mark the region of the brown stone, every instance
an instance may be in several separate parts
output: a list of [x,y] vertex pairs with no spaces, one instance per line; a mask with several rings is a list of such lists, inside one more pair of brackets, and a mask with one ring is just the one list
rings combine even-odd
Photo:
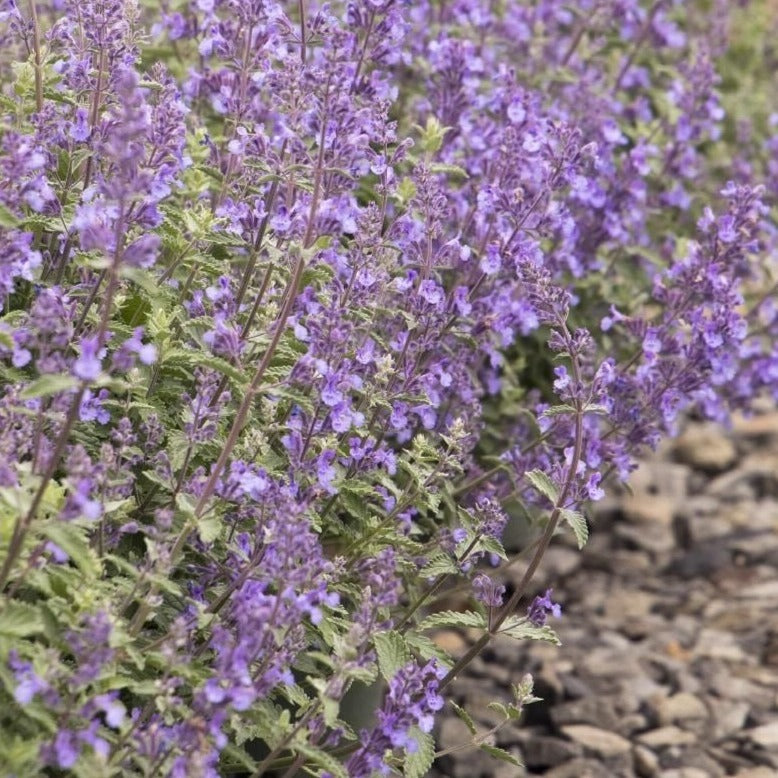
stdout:
[[638,736],[638,740],[645,745],[651,747],[663,747],[689,745],[696,742],[696,737],[691,733],[685,731],[675,726],[665,726],[650,731]]
[[778,750],[778,720],[771,722],[746,731],[745,733],[751,741],[766,749],[773,750]]
[[631,748],[631,744],[629,740],[613,732],[588,725],[582,724],[580,725],[570,725],[562,727],[562,731],[566,736],[582,745],[585,749],[604,757],[609,757],[629,752]]
[[718,425],[710,424],[695,424],[688,427],[675,443],[674,452],[677,459],[695,468],[709,472],[720,472],[733,465],[737,457],[737,451],[733,442]]
[[703,701],[695,695],[685,692],[681,692],[671,696],[654,698],[650,701],[650,705],[660,726],[690,719],[704,719],[709,716],[709,712]]

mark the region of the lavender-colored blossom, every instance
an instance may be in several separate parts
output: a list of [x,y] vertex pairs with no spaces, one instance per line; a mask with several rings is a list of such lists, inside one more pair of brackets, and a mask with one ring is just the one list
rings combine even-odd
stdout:
[[484,573],[478,573],[472,580],[473,591],[476,599],[489,607],[500,607],[503,603],[503,599],[505,592],[505,586],[497,583]]
[[[504,534],[511,500],[548,515],[548,499],[527,485],[530,470],[545,473],[570,511],[605,494],[608,476],[627,479],[640,452],[673,431],[686,410],[721,420],[760,391],[778,398],[778,309],[770,293],[778,235],[757,180],[765,178],[772,197],[778,172],[778,120],[726,115],[718,77],[732,4],[713,0],[702,25],[698,9],[662,2],[583,0],[578,15],[567,0],[418,2],[286,3],[201,0],[169,9],[120,0],[56,0],[26,8],[0,2],[0,72],[19,110],[0,117],[0,362],[0,487],[32,493],[34,510],[14,516],[0,591],[31,610],[81,584],[80,622],[59,605],[45,609],[45,634],[31,633],[9,662],[18,733],[34,732],[41,705],[57,724],[30,771],[85,769],[107,760],[122,770],[218,778],[220,758],[245,713],[281,705],[300,746],[337,748],[342,732],[305,706],[310,678],[332,713],[352,679],[372,671],[376,631],[417,629],[409,605],[426,590],[418,572],[444,554],[486,608],[501,608],[505,591],[477,569]],[[344,770],[358,777],[390,772],[440,708],[440,667],[410,662],[392,678],[374,729],[363,733]],[[562,612],[549,589],[529,606],[527,620],[538,627]],[[715,159],[731,159],[731,182],[720,193]],[[324,646],[333,648],[324,682],[311,667]],[[48,640],[58,619],[65,643]],[[62,392],[48,376],[72,376]]]
[[547,589],[543,596],[536,596],[527,611],[527,619],[534,625],[538,627],[544,626],[549,614],[556,618],[561,618],[561,606],[557,603],[553,602],[551,598],[552,594],[552,589]]
[[384,702],[377,714],[378,723],[372,731],[363,730],[360,735],[361,746],[349,759],[346,766],[350,776],[357,778],[367,778],[377,771],[383,772],[389,767],[384,760],[386,751],[398,748],[413,752],[417,745],[410,732],[412,726],[416,725],[424,732],[431,732],[435,713],[441,709],[444,703],[443,698],[438,693],[438,685],[446,670],[431,661],[422,667],[412,663],[400,669],[392,679]]
[[101,370],[101,359],[104,352],[101,348],[98,337],[93,336],[82,338],[80,349],[80,355],[73,364],[73,373],[79,378],[84,381],[90,382],[95,380],[99,377]]
[[49,690],[50,686],[48,682],[36,674],[31,663],[21,660],[15,650],[12,650],[9,655],[9,664],[14,674],[14,677],[17,684],[13,694],[15,699],[20,705],[25,705],[32,701],[35,696],[43,693]]

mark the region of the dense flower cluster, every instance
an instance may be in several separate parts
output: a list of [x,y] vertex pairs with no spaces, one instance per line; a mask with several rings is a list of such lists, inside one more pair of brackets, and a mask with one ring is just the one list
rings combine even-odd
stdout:
[[[639,453],[675,431],[683,412],[721,420],[765,392],[778,398],[778,309],[772,260],[778,237],[771,210],[778,188],[778,114],[729,117],[719,69],[727,59],[733,3],[669,0],[341,1],[177,0],[147,7],[132,0],[0,0],[0,694],[0,766],[11,776],[51,769],[79,774],[202,776],[309,773],[322,776],[423,775],[434,756],[433,723],[446,687],[473,655],[453,661],[428,636],[436,626],[481,628],[480,648],[496,633],[554,639],[546,617],[562,615],[550,591],[530,601],[532,573],[558,527],[569,526],[581,546],[587,538],[586,503],[602,497],[610,479],[628,479]],[[507,592],[493,568],[507,557],[501,540],[521,521],[532,544],[522,585]],[[349,721],[342,703],[360,685],[384,690],[371,724]],[[466,584],[473,611],[436,611],[434,600],[456,582]]]

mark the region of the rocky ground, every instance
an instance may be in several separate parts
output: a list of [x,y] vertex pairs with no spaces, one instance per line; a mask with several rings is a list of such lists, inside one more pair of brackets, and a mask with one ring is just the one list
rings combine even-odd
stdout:
[[[534,589],[540,593],[549,585],[563,606],[563,618],[555,623],[563,647],[496,640],[453,687],[453,696],[486,732],[500,718],[486,707],[491,700],[509,700],[511,683],[532,672],[542,701],[528,707],[520,726],[507,726],[496,733],[496,744],[522,758],[525,770],[496,761],[477,749],[460,750],[438,759],[430,778],[506,778],[531,774],[559,778],[720,778],[778,778],[778,411],[768,409],[749,419],[738,419],[730,432],[708,424],[691,424],[682,435],[641,466],[632,481],[633,492],[607,498],[593,513],[591,538],[583,554],[559,540],[549,552]],[[443,716],[439,728],[439,748],[450,749],[471,739],[460,719]],[[444,631],[437,639],[456,652],[465,650],[470,636]]]

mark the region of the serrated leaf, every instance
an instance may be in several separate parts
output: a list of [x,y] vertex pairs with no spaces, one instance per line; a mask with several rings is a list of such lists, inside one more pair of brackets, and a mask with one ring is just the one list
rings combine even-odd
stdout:
[[175,501],[176,506],[181,513],[188,517],[194,516],[195,512],[195,504],[193,498],[186,493],[180,492],[176,494]]
[[522,767],[523,763],[519,759],[509,752],[501,748],[484,743],[479,746],[480,750],[501,761],[507,762],[517,767]]
[[164,353],[162,360],[162,365],[176,365],[190,367],[204,367],[218,372],[232,380],[237,387],[245,387],[249,381],[246,373],[220,357],[196,351],[190,351],[183,349],[172,349]]
[[432,163],[429,168],[432,173],[441,173],[468,179],[469,175],[465,169],[457,165],[441,163]]
[[[247,772],[254,772],[257,768],[257,764],[241,747],[228,743],[222,750],[220,756],[220,763],[226,774],[227,768],[234,767],[244,768]],[[239,770],[234,771],[239,773]]]
[[478,540],[477,549],[479,550],[483,550],[491,554],[493,554],[504,560],[508,560],[508,556],[501,541],[499,539],[489,536],[484,536]]
[[17,217],[5,206],[0,204],[0,227],[8,229],[13,229],[19,226],[21,220]]
[[344,485],[340,492],[340,500],[342,504],[353,517],[367,521],[376,512],[371,509],[370,504],[365,500],[365,495],[356,493],[352,488]]
[[544,411],[540,416],[552,416],[564,414],[569,413],[573,413],[577,410],[573,406],[565,404],[559,404],[561,405],[556,405],[549,408]]
[[397,631],[384,631],[376,634],[373,639],[380,671],[383,677],[389,682],[399,670],[410,661],[410,654],[402,636]]
[[0,613],[0,636],[19,638],[41,633],[44,628],[44,621],[40,612],[37,608],[27,603],[16,601],[10,601],[5,603]]
[[323,768],[335,778],[349,778],[345,768],[343,764],[330,754],[322,749],[318,748],[302,743],[296,743],[294,748],[309,761]]
[[440,553],[432,556],[428,561],[424,568],[420,571],[420,575],[424,577],[430,578],[448,574],[456,574],[458,570],[453,560],[447,555]]
[[502,703],[497,701],[491,701],[487,706],[487,708],[496,712],[500,714],[503,718],[507,720],[509,716],[508,708]]
[[556,487],[548,475],[540,470],[536,469],[525,473],[525,477],[530,481],[534,488],[549,499],[552,503],[556,504],[558,497],[558,492]]
[[58,374],[47,374],[33,381],[24,388],[20,394],[21,399],[30,399],[41,397],[49,396],[73,389],[79,384],[78,380],[73,376]]
[[459,611],[444,611],[427,616],[418,627],[423,630],[442,627],[452,627],[485,629],[487,625],[484,615],[471,611],[457,612]]
[[42,535],[62,549],[85,575],[91,578],[98,577],[100,570],[100,564],[98,559],[87,539],[87,529],[74,522],[52,521],[40,524],[40,530]]
[[589,535],[587,522],[585,516],[581,513],[577,511],[568,509],[562,509],[560,513],[562,517],[571,527],[575,535],[579,549],[582,549],[586,543]]
[[584,412],[597,414],[604,415],[609,415],[610,413],[609,409],[605,406],[600,404],[589,404],[584,407]]
[[327,683],[324,678],[312,676],[308,676],[308,682],[318,691],[318,697],[322,707],[322,712],[324,720],[327,726],[334,727],[338,719],[340,712],[340,705],[339,701],[331,697],[327,692]]
[[407,645],[415,651],[422,659],[427,660],[434,658],[441,664],[450,668],[453,664],[451,657],[441,648],[428,637],[420,634],[414,631],[410,631],[405,637]]
[[534,625],[523,617],[515,616],[511,616],[503,625],[499,630],[499,634],[505,635],[518,640],[528,639],[549,642],[555,645],[562,645],[554,630],[550,626],[546,625],[539,627]]
[[433,736],[422,731],[415,726],[410,729],[410,735],[416,742],[417,746],[415,751],[408,751],[405,758],[403,774],[404,778],[423,778],[428,772],[435,758],[435,744]]
[[477,729],[475,723],[465,709],[460,706],[451,699],[449,703],[458,717],[463,721],[472,735],[477,735]]
[[197,531],[203,543],[210,544],[220,537],[224,525],[220,518],[211,516],[199,519],[197,523]]

